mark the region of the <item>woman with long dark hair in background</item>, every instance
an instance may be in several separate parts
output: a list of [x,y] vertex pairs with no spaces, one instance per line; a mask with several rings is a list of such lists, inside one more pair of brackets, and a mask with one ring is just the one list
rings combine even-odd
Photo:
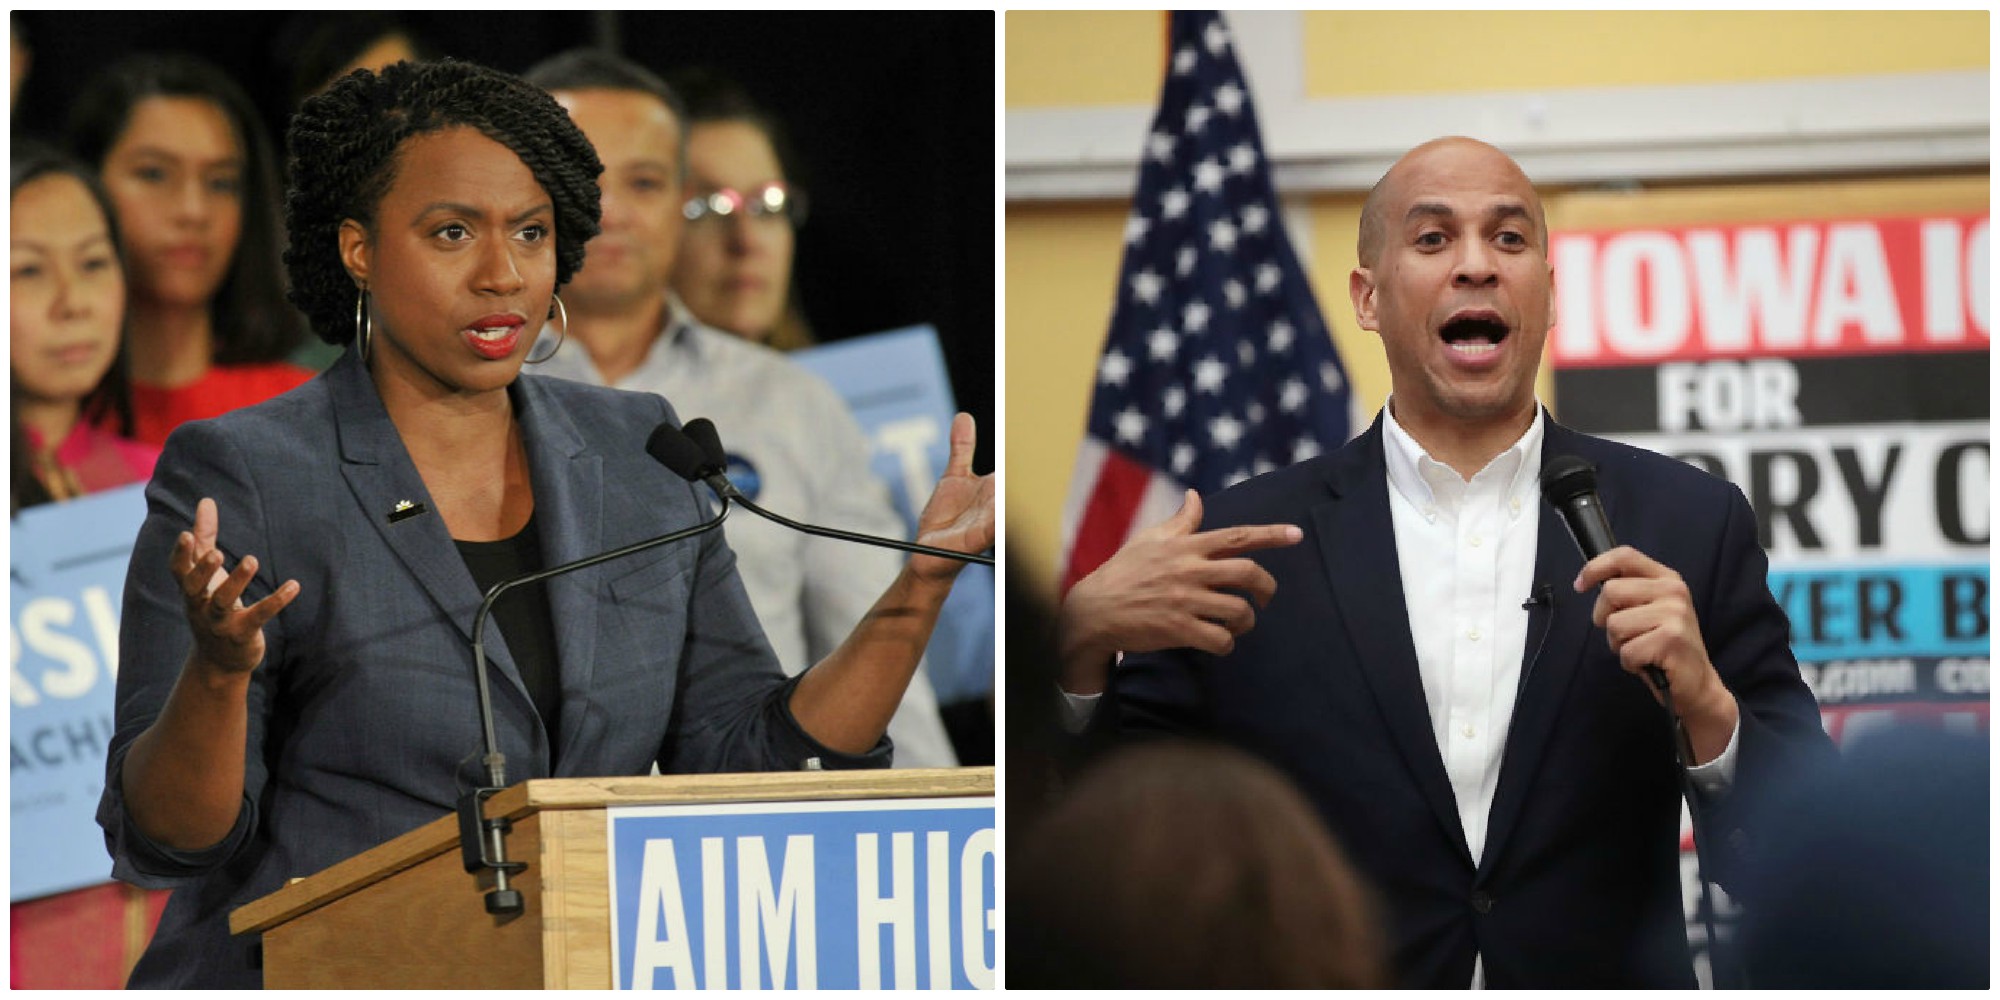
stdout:
[[69,118],[68,139],[74,153],[100,171],[125,237],[131,296],[131,363],[137,438],[157,444],[182,422],[212,417],[287,391],[313,376],[311,370],[285,361],[301,342],[304,320],[285,299],[279,259],[283,242],[273,148],[243,90],[213,65],[189,55],[132,56],[109,67],[80,93]]
[[[123,346],[126,288],[113,209],[92,171],[42,145],[22,143],[13,147],[10,165],[10,251],[11,513],[148,479],[159,449],[129,439],[132,420]],[[137,927],[149,932],[166,895],[111,882],[10,904],[10,983],[17,988],[115,988],[138,953]]]

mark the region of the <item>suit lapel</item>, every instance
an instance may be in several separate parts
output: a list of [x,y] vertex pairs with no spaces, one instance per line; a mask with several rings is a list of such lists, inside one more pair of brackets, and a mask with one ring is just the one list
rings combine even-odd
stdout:
[[[342,473],[365,521],[376,531],[423,591],[466,642],[469,663],[474,617],[483,598],[365,370],[351,349],[329,371],[342,463]],[[511,686],[523,704],[530,701],[496,623],[488,621],[484,637],[486,655],[496,669],[491,682],[496,691]],[[391,521],[390,515],[405,500],[421,505],[425,512]]]
[[[477,588],[367,374],[350,349],[329,372],[341,451],[342,473],[364,520],[378,533],[433,602],[469,643],[473,617],[480,599]],[[421,506],[423,512],[391,521],[391,516],[405,502]]]
[[[1519,818],[1528,789],[1532,785],[1571,682],[1592,640],[1603,641],[1591,621],[1596,592],[1576,593],[1571,585],[1584,562],[1559,513],[1549,504],[1541,502],[1534,582],[1548,586],[1552,606],[1531,618],[1522,668],[1523,676],[1503,753],[1502,766],[1489,818],[1487,843],[1482,854],[1482,870],[1493,865]],[[1580,436],[1548,420],[1544,428],[1543,463],[1559,454],[1576,454]]]
[[1341,463],[1329,471],[1335,497],[1312,511],[1329,583],[1342,620],[1354,644],[1358,666],[1399,751],[1437,817],[1471,864],[1456,804],[1431,725],[1410,629],[1390,511],[1380,418],[1354,447],[1341,452]]
[[[545,568],[595,555],[603,550],[603,457],[589,450],[568,414],[549,397],[537,376],[524,376],[517,381],[516,403],[529,459]],[[598,603],[594,572],[585,570],[550,579],[546,584],[556,637],[563,693],[560,730],[563,743],[555,758],[564,761],[582,736],[589,705],[582,693],[588,690],[593,676]]]

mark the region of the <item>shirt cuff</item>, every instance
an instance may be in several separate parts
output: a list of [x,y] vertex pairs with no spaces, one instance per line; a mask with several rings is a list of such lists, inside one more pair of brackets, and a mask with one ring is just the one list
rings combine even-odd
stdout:
[[1726,747],[1716,758],[1706,763],[1688,768],[1688,776],[1695,788],[1705,796],[1716,797],[1727,793],[1732,785],[1736,769],[1736,760],[1738,740],[1741,728],[1740,714]]
[[1073,694],[1058,687],[1058,692],[1062,700],[1061,721],[1065,732],[1073,735],[1083,733],[1094,714],[1103,693],[1087,694]]

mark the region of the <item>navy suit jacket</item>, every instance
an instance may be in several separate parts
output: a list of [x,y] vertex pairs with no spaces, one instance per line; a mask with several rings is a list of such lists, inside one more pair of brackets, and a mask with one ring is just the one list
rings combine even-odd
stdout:
[[[118,877],[146,887],[177,887],[150,948],[133,974],[133,986],[259,986],[251,942],[229,939],[226,913],[237,906],[450,812],[461,790],[484,782],[470,635],[481,595],[364,369],[349,352],[320,378],[264,404],[181,427],[170,437],[147,491],[148,515],[133,551],[122,616],[115,733],[99,815]],[[511,782],[540,777],[689,772],[797,769],[814,756],[826,767],[887,766],[888,742],[859,758],[831,752],[803,733],[786,706],[793,685],[772,657],[720,531],[552,579],[546,584],[561,675],[560,745],[554,747],[496,626],[485,631],[498,734]],[[233,832],[208,851],[179,853],[148,841],[126,817],[119,779],[126,750],[162,709],[192,642],[167,556],[203,496],[219,504],[219,546],[234,562],[251,553],[261,562],[246,604],[296,578],[302,593],[266,627],[267,653],[250,686],[245,802]],[[567,562],[695,524],[712,514],[707,498],[645,454],[647,435],[673,413],[662,398],[525,375],[509,389],[527,450],[545,567]],[[465,897],[438,905],[479,906],[470,876]],[[403,500],[424,512],[396,517]]]
[[[1228,656],[1184,650],[1127,657],[1113,678],[1102,723],[1126,733],[1162,730],[1221,739],[1265,756],[1293,778],[1324,817],[1385,906],[1394,969],[1406,985],[1463,988],[1471,982],[1475,952],[1483,956],[1487,985],[1695,985],[1684,928],[1678,843],[1680,791],[1669,722],[1643,682],[1622,671],[1590,614],[1596,594],[1571,590],[1583,560],[1554,509],[1542,503],[1534,579],[1550,588],[1554,605],[1531,611],[1522,672],[1481,862],[1474,867],[1427,710],[1410,631],[1427,617],[1404,606],[1379,420],[1369,431],[1335,452],[1240,484],[1207,501],[1205,527],[1292,522],[1306,534],[1301,544],[1255,555],[1279,583],[1274,598]],[[1711,659],[1742,708],[1735,784],[1709,808],[1718,839],[1747,849],[1739,809],[1803,757],[1831,749],[1789,647],[1787,618],[1771,596],[1750,507],[1734,486],[1673,459],[1566,430],[1548,420],[1543,459],[1573,453],[1597,464],[1602,500],[1620,539],[1679,571],[1689,584]],[[1728,852],[1710,851],[1711,877],[1730,878]]]

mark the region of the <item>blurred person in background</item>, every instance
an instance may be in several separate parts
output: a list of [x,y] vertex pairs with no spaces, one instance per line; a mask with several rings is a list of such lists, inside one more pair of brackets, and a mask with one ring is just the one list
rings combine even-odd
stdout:
[[1217,745],[1166,741],[1119,749],[1084,771],[1069,792],[1010,846],[1007,986],[1017,988],[1383,988],[1389,986],[1383,933],[1372,894],[1302,794],[1272,766],[1242,751]]
[[290,105],[294,107],[356,69],[378,70],[398,61],[419,61],[437,58],[438,53],[426,38],[397,13],[384,11],[301,12],[286,22],[273,48],[275,62],[290,80]]
[[[731,477],[748,496],[775,511],[825,525],[878,536],[901,537],[906,533],[884,486],[871,473],[869,443],[838,394],[821,379],[762,345],[745,342],[701,321],[667,291],[678,253],[685,248],[682,114],[677,94],[649,70],[602,51],[579,49],[553,56],[527,71],[526,79],[552,93],[594,145],[602,162],[603,232],[588,245],[586,262],[566,292],[568,334],[578,345],[551,355],[539,371],[575,380],[664,396],[684,419],[706,416],[716,423],[731,458]],[[755,517],[741,517],[723,525],[751,601],[782,666],[793,673],[826,656],[848,636],[905,561],[898,552],[804,534]],[[959,762],[927,675],[918,671],[889,727],[898,767],[953,767]]]
[[796,184],[798,160],[777,120],[753,102],[746,89],[713,71],[695,68],[673,76],[673,86],[687,101],[688,226],[672,278],[673,288],[697,318],[710,325],[783,351],[812,345],[816,341],[798,303],[793,276],[796,230],[807,220],[807,194]]
[[130,342],[136,438],[159,445],[182,422],[212,417],[281,394],[311,378],[312,371],[284,360],[301,341],[304,320],[285,300],[279,257],[282,239],[272,147],[243,91],[217,68],[186,55],[139,55],[115,63],[80,94],[70,116],[68,134],[72,152],[100,170],[125,240],[131,309]]
[[[117,231],[108,197],[89,169],[37,143],[15,146],[10,162],[10,356],[12,435],[10,512],[149,479],[159,449],[129,439],[132,418],[122,345],[127,297]],[[11,904],[10,983],[17,988],[117,988],[157,919],[167,893],[110,883]]]
[[1750,984],[1759,987],[1984,989],[1990,985],[1990,742],[1986,738],[1909,724],[1858,736],[1843,745],[1841,754],[1771,798],[1758,856],[1740,896],[1746,913],[1739,931]]

